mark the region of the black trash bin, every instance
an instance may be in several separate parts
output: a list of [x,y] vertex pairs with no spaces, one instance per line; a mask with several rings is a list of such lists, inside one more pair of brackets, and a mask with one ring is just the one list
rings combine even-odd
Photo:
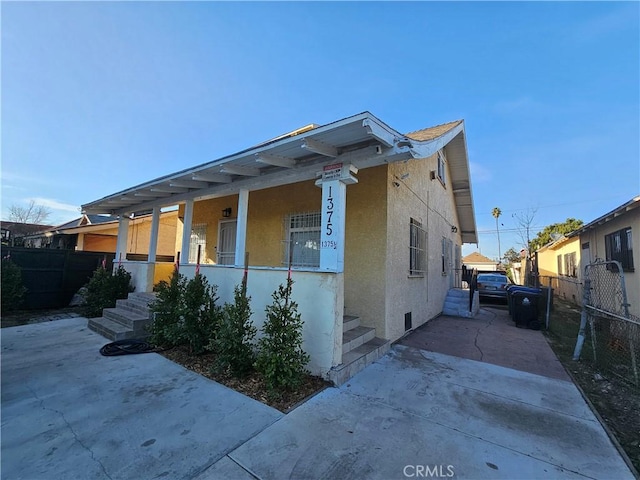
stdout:
[[512,299],[512,317],[517,327],[522,328],[528,328],[536,330],[540,330],[541,324],[539,317],[541,311],[539,307],[540,299],[542,295],[541,292],[517,290],[511,293]]
[[513,294],[516,292],[523,292],[535,294],[541,297],[542,293],[542,290],[538,288],[528,287],[523,286],[519,285],[509,285],[506,290],[507,290],[507,297],[508,311],[514,321],[516,320],[513,316],[513,303],[514,305]]

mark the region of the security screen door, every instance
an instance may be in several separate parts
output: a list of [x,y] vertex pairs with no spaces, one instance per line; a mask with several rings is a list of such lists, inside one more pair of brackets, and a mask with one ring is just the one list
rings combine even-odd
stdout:
[[237,220],[231,220],[229,221],[221,221],[219,224],[219,229],[217,253],[217,263],[220,265],[231,265],[235,264],[235,254],[236,240]]

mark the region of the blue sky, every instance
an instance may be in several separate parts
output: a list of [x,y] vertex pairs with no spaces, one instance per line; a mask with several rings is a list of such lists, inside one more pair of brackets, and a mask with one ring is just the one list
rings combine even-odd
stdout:
[[[532,232],[572,216],[588,222],[640,194],[640,3],[634,2],[513,2],[237,3],[103,2],[1,3],[2,48],[1,141],[2,219],[10,205],[35,201],[52,209],[50,223],[59,224],[78,217],[80,205],[154,178],[230,154],[309,123],[323,124],[368,110],[398,131],[407,132],[461,118],[465,120],[480,252],[495,259],[498,252],[493,206],[501,208],[501,251],[522,246],[518,217],[531,219]],[[478,248],[473,245],[463,247],[464,255]]]

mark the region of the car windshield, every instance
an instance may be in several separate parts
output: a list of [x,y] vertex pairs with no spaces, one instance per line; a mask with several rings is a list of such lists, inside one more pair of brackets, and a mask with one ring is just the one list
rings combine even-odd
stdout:
[[477,277],[479,282],[489,282],[504,283],[508,283],[508,280],[506,276],[502,275],[489,275],[481,274]]

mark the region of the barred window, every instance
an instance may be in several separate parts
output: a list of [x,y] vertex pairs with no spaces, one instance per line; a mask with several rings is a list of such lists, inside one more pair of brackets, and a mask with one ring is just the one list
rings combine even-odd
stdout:
[[302,213],[287,215],[285,218],[284,264],[288,265],[290,257],[292,266],[297,267],[319,267],[320,263],[320,250],[321,212],[314,212]]
[[576,254],[574,251],[573,253],[565,254],[564,257],[564,275],[572,277],[577,277],[577,269]]
[[607,235],[605,237],[606,261],[615,260],[620,262],[624,271],[633,272],[634,270],[632,244],[632,231],[631,227],[627,227]]
[[426,245],[425,237],[425,233],[420,222],[412,218],[410,220],[410,233],[409,256],[409,275],[423,276],[425,272],[425,243]]
[[190,239],[189,254],[188,258],[189,263],[196,263],[197,259],[198,245],[201,245],[201,261],[203,260],[205,252],[206,246],[206,224],[194,224],[192,226]]

